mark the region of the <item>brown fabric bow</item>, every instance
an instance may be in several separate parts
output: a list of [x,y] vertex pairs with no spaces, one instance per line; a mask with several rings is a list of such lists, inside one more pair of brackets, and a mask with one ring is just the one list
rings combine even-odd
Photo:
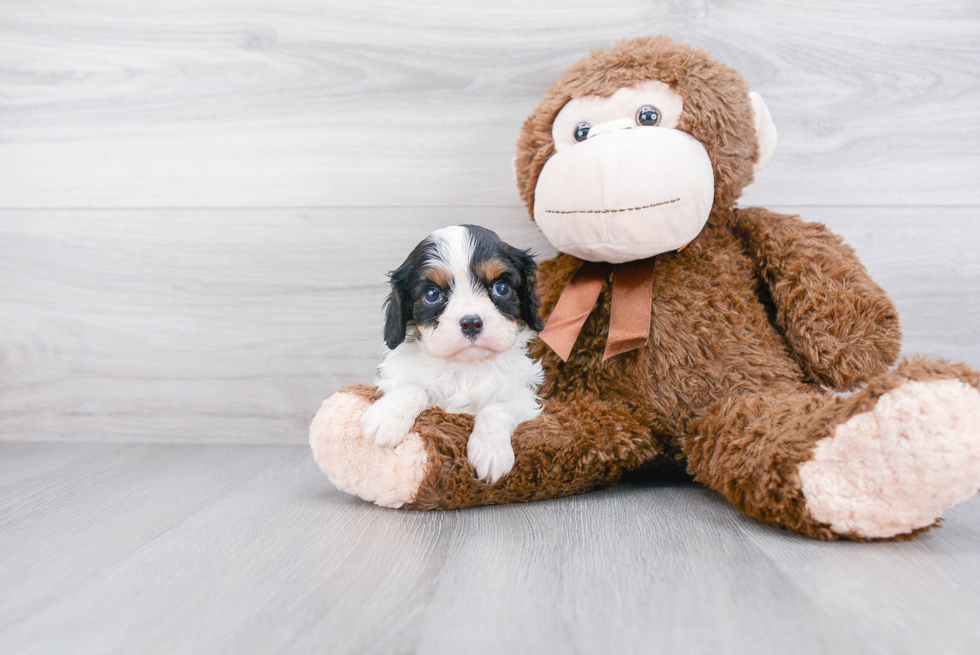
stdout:
[[646,259],[614,265],[604,263],[584,262],[562,291],[558,301],[539,337],[558,354],[563,361],[567,361],[582,328],[594,308],[611,269],[613,274],[609,332],[602,360],[644,346],[650,337],[655,257]]

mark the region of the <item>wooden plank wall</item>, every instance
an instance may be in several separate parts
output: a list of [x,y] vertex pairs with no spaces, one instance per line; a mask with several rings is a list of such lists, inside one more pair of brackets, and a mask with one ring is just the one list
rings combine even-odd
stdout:
[[430,229],[458,222],[482,223],[546,256],[554,252],[527,218],[515,189],[510,164],[519,125],[550,83],[589,48],[624,36],[663,33],[704,47],[739,70],[766,99],[780,131],[780,147],[742,200],[824,222],[845,236],[901,307],[906,349],[980,364],[980,262],[980,5],[970,0],[679,2],[436,2],[296,0],[180,0],[136,5],[122,0],[34,0],[0,5],[0,440],[202,441],[236,443],[301,443],[320,400],[344,383],[368,381],[382,351],[380,306],[385,275]]

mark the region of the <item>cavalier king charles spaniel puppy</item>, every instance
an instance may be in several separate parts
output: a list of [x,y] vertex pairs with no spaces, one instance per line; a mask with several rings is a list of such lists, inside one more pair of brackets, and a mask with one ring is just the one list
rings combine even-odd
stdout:
[[395,447],[409,433],[421,411],[437,406],[448,412],[474,414],[475,426],[468,440],[467,456],[480,478],[492,484],[510,471],[515,461],[510,438],[519,423],[535,418],[541,412],[537,390],[543,378],[542,366],[527,355],[527,344],[542,326],[535,286],[536,263],[529,251],[513,248],[488,229],[470,224],[439,229],[418,244],[401,266],[390,274],[391,292],[385,302],[385,341],[389,351],[378,369],[377,386],[384,395],[364,413],[361,424],[364,436],[380,446]]

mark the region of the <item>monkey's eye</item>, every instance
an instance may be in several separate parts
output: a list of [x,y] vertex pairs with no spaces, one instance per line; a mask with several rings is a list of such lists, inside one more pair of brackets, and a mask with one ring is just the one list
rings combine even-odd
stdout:
[[492,289],[494,295],[502,299],[507,298],[511,293],[512,289],[510,285],[507,281],[501,279],[494,282]]
[[574,137],[576,142],[584,141],[587,137],[590,129],[590,124],[586,122],[582,122],[577,125],[574,131]]
[[436,287],[429,287],[424,291],[422,298],[424,303],[431,305],[438,303],[442,300],[442,291]]
[[636,118],[637,125],[642,126],[655,126],[659,124],[661,120],[661,115],[658,109],[652,106],[643,106],[637,111]]

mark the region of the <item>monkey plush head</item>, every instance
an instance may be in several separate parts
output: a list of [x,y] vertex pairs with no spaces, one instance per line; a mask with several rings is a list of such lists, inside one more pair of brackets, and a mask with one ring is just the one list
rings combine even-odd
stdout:
[[699,234],[714,209],[730,209],[757,170],[767,162],[776,144],[776,131],[762,97],[750,92],[741,75],[695,48],[661,37],[623,40],[612,47],[595,51],[569,68],[524,123],[514,164],[520,193],[538,226],[559,250],[588,261],[620,263],[647,258],[685,246]]

